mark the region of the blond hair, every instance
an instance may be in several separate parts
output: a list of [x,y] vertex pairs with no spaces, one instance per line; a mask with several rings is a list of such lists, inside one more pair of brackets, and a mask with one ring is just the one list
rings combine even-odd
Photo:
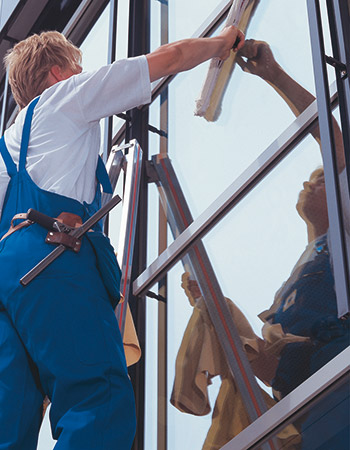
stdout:
[[42,93],[45,89],[49,87],[48,78],[49,71],[53,66],[57,65],[64,70],[70,69],[74,72],[77,71],[81,64],[81,51],[61,34],[61,33],[54,31],[49,31],[33,35],[15,45],[12,49],[8,51],[4,59],[5,66],[9,69],[9,81],[14,99],[20,108],[24,108],[31,100]]

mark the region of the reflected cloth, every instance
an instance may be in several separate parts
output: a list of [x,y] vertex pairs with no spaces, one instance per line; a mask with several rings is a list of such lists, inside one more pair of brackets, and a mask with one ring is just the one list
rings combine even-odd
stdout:
[[[203,445],[203,450],[219,449],[247,426],[250,422],[243,400],[235,382],[229,370],[222,350],[209,316],[204,300],[201,296],[195,304],[192,315],[188,324],[177,356],[175,378],[170,401],[176,408],[183,412],[200,416],[208,414],[211,410],[208,395],[208,387],[213,377],[220,375],[222,381],[220,389],[215,405],[212,418],[212,423]],[[226,300],[249,360],[258,359],[261,346],[261,341],[255,334],[245,316],[231,300]],[[286,448],[290,448],[288,442],[300,440],[299,434],[293,426],[289,426],[277,435]],[[276,403],[266,392],[262,390],[263,396],[269,408]]]

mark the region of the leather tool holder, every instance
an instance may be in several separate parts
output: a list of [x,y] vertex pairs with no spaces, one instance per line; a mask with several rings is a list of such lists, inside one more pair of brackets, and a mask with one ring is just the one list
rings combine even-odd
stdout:
[[[53,231],[48,231],[45,241],[46,243],[55,244],[62,244],[68,248],[72,249],[76,253],[80,251],[81,245],[81,240],[67,233],[63,232]],[[57,220],[72,229],[78,227],[82,225],[82,221],[80,217],[74,214],[70,213],[62,212],[57,218]]]
[[80,251],[81,245],[81,239],[77,239],[77,238],[66,233],[61,232],[49,231],[47,234],[45,241],[46,243],[55,244],[62,244],[68,248],[72,249],[76,253]]

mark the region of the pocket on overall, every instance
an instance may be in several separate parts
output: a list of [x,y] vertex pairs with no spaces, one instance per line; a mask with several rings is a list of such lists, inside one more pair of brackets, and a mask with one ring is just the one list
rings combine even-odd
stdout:
[[120,299],[120,289],[121,271],[117,262],[113,247],[110,243],[109,238],[100,232],[93,231],[85,234],[92,246],[96,255],[97,265],[101,277],[105,287],[109,295],[113,308],[115,308]]

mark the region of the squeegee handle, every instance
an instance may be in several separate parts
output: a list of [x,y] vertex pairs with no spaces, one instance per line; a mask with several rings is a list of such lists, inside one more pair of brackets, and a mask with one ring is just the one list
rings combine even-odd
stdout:
[[[120,203],[121,199],[118,195],[116,195],[100,209],[94,214],[81,226],[72,230],[69,235],[74,237],[78,239],[84,235],[87,232],[107,214],[119,203]],[[58,246],[25,275],[20,279],[20,283],[24,286],[28,285],[34,278],[38,275],[48,266],[60,256],[67,248],[62,244]]]

